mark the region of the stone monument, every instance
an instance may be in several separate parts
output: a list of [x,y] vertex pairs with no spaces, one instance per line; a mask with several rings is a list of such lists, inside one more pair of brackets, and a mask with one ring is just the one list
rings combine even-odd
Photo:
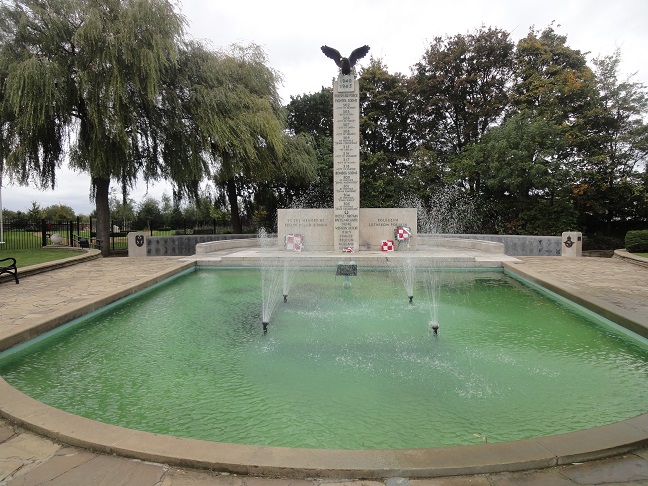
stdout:
[[[354,50],[348,58],[342,57],[338,51],[327,46],[321,46],[324,54],[334,60],[340,69],[338,77],[333,79],[333,124],[334,186],[333,209],[286,209],[278,211],[278,244],[284,247],[297,236],[307,251],[355,252],[361,250],[378,250],[391,251],[400,247],[400,243],[406,243],[407,248],[416,249],[417,213],[416,208],[360,208],[360,133],[359,129],[360,111],[359,85],[354,67],[357,61],[367,54],[369,47],[365,45]],[[391,246],[383,243],[392,242]]]
[[570,257],[582,257],[582,232],[562,232],[562,241],[561,256]]
[[336,250],[346,250],[359,251],[360,191],[359,116],[359,84],[352,74],[346,75],[340,74],[334,82],[333,92],[334,170],[334,244]]

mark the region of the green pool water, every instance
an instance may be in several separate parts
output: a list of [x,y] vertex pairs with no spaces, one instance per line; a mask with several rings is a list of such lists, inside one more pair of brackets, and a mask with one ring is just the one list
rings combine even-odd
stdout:
[[261,332],[261,281],[259,269],[214,269],[200,268],[84,319],[29,346],[0,354],[0,373],[10,384],[42,402],[88,418],[140,430],[224,442],[295,447],[367,449],[432,447],[514,440],[572,431],[622,420],[648,411],[648,345],[645,339],[634,337],[499,272],[437,271],[439,335],[434,337],[429,326],[431,307],[426,286],[427,271],[418,272],[413,306],[409,304],[401,283],[392,272],[360,270],[348,290],[332,270],[296,270],[287,302],[276,305],[267,335]]

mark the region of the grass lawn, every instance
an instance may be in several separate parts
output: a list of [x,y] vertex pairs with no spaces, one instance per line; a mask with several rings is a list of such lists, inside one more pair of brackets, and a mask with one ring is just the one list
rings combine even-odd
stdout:
[[641,257],[648,258],[648,253],[635,253],[633,254]]
[[21,268],[45,262],[67,258],[81,254],[78,250],[60,248],[52,249],[35,249],[13,250],[0,250],[0,259],[11,257],[15,258],[17,267]]

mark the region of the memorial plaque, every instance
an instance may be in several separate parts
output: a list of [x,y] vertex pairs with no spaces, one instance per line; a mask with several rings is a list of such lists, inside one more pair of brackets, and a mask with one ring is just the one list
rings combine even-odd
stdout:
[[333,251],[333,210],[329,208],[327,209],[279,209],[277,214],[278,216],[278,243],[282,248],[286,249],[286,243],[288,236],[297,234],[302,236],[302,251]]
[[359,84],[352,75],[340,75],[334,82],[334,105],[333,109],[334,135],[334,244],[336,250],[343,250],[351,248],[356,252],[359,248],[359,202],[360,182],[359,159]]

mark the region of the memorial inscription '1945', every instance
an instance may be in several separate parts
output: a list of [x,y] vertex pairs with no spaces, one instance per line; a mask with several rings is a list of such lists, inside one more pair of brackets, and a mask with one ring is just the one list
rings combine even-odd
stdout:
[[338,250],[352,249],[357,252],[359,243],[359,194],[360,190],[359,169],[359,93],[358,84],[353,75],[340,75],[334,82],[334,105],[333,109],[334,133],[334,243]]

